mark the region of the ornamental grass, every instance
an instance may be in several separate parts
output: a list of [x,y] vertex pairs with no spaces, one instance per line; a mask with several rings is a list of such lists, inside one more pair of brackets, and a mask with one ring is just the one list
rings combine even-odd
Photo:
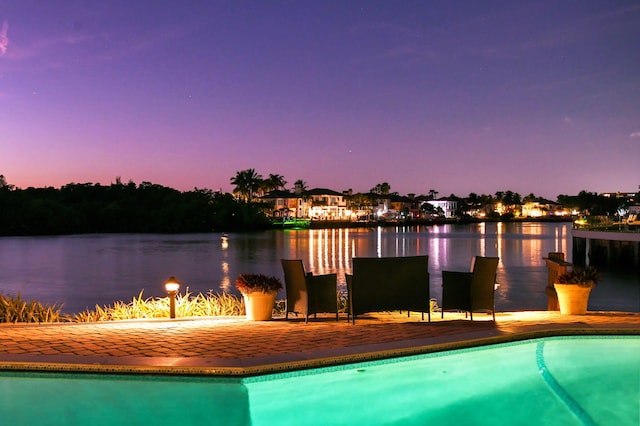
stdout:
[[23,300],[19,292],[16,296],[7,296],[0,294],[0,323],[30,323],[57,322],[61,321],[61,312],[62,305],[57,304],[49,305],[33,300],[29,301]]
[[[169,297],[144,297],[142,291],[129,302],[118,301],[110,305],[102,306],[96,305],[93,310],[87,310],[74,314],[61,314],[62,304],[46,304],[36,301],[24,301],[20,294],[16,296],[5,296],[0,293],[0,323],[21,323],[92,322],[157,318],[168,318],[170,305]],[[177,317],[206,317],[239,316],[245,315],[244,298],[226,293],[215,293],[211,291],[205,294],[199,293],[194,295],[187,290],[185,293],[176,295],[175,305]],[[344,313],[348,312],[348,299],[346,293],[338,292],[338,311]],[[283,316],[286,311],[286,300],[280,299],[275,301],[274,316]],[[432,312],[439,310],[436,300],[432,298],[431,303]]]
[[[116,302],[112,305],[104,306],[96,305],[94,310],[86,310],[71,317],[71,321],[80,322],[109,321],[131,319],[160,318],[167,318],[170,307],[170,297],[154,297],[144,298],[142,290],[131,302],[127,303],[120,301]],[[242,298],[225,293],[215,293],[211,291],[205,294],[199,293],[195,296],[187,290],[184,294],[177,293],[175,303],[176,317],[239,316],[245,314],[244,305]]]

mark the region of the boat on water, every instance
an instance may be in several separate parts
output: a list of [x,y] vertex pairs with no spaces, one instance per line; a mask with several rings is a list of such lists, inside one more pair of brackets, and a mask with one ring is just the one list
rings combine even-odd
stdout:
[[274,227],[288,229],[309,229],[311,221],[309,219],[295,218],[284,218],[278,219],[273,221]]

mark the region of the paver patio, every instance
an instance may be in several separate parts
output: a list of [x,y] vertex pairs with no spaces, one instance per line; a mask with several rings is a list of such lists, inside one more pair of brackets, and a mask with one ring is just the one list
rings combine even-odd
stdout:
[[440,350],[554,334],[613,333],[640,334],[640,313],[591,312],[586,315],[568,316],[553,312],[506,312],[497,314],[495,324],[487,315],[475,315],[472,322],[461,314],[447,313],[442,321],[439,314],[432,314],[432,322],[420,321],[420,314],[382,313],[362,316],[354,326],[343,317],[338,323],[332,316],[320,317],[305,324],[303,319],[286,320],[279,318],[264,322],[251,322],[239,317],[123,321],[83,324],[20,324],[0,326],[0,369],[30,370],[134,372],[182,374],[247,375]]

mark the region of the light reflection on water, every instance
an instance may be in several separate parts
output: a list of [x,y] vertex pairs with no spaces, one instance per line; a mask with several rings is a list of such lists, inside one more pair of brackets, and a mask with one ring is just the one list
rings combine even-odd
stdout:
[[[143,289],[145,297],[165,296],[161,284],[170,276],[175,276],[193,293],[216,291],[236,292],[233,283],[238,273],[253,272],[283,277],[280,259],[301,258],[308,271],[318,274],[337,273],[340,288],[344,290],[344,274],[351,273],[352,257],[364,257],[429,255],[431,296],[439,299],[441,295],[441,270],[468,270],[473,256],[500,256],[497,279],[500,284],[496,297],[497,310],[546,309],[546,267],[543,259],[550,252],[564,252],[568,261],[573,257],[570,223],[482,223],[478,224],[378,228],[275,231],[228,235],[226,242],[220,234],[154,235],[133,234],[42,237],[0,238],[0,293],[16,295],[19,291],[24,298],[64,304],[64,312],[76,312],[99,305],[107,305],[116,300],[129,301]],[[592,291],[590,310],[613,310],[640,311],[640,280],[637,274],[624,274],[613,271],[603,271],[602,283]]]
[[[304,258],[308,269],[318,274],[338,272],[340,285],[344,286],[344,274],[351,274],[352,257],[375,257],[429,255],[430,263],[432,297],[440,298],[441,270],[468,270],[473,256],[497,256],[501,259],[498,269],[498,280],[500,285],[497,295],[497,304],[517,309],[532,301],[538,309],[546,308],[544,289],[546,281],[546,270],[543,259],[551,251],[565,252],[567,260],[571,257],[570,230],[568,224],[551,224],[536,223],[526,224],[482,223],[466,225],[438,225],[406,228],[346,229],[297,231],[292,237],[298,250],[292,252],[291,258]],[[309,253],[304,253],[305,242]]]

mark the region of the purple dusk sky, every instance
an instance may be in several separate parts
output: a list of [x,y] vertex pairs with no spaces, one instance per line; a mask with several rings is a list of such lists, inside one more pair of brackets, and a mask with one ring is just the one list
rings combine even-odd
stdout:
[[197,188],[231,191],[230,179],[237,171],[252,168],[265,177],[271,173],[283,175],[289,188],[300,178],[312,187],[365,192],[379,183],[389,182],[392,192],[426,194],[431,188],[443,195],[493,194],[505,190],[548,197],[579,192],[637,191],[640,181],[640,3],[636,1],[589,0],[481,1],[374,1],[316,0],[197,1],[129,0],[91,1],[7,0],[0,7],[0,174],[19,188],[91,182],[108,185],[116,180],[154,183],[182,190]]

